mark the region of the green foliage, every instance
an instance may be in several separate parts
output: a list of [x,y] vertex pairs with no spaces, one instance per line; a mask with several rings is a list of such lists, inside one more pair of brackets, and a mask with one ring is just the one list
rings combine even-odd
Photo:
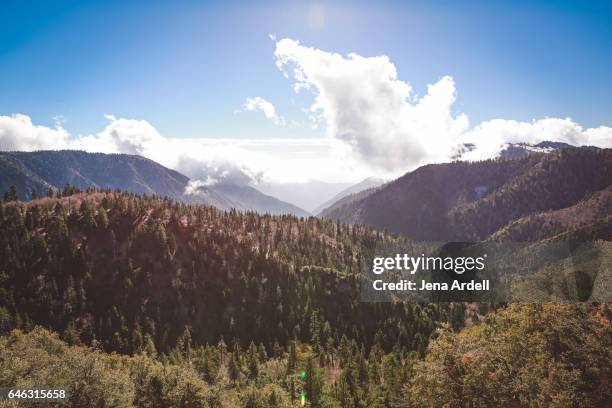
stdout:
[[257,349],[254,343],[252,341],[247,349],[246,358],[246,364],[248,372],[248,378],[254,379],[257,377],[259,368]]
[[471,401],[472,406],[485,406],[490,404],[501,407],[532,406],[561,407],[586,407],[605,406],[612,398],[612,393],[608,383],[612,375],[612,359],[609,354],[612,347],[612,330],[608,308],[582,304],[545,303],[540,305],[532,304],[514,304],[504,310],[488,315],[483,323],[456,334],[444,329],[440,330],[437,338],[431,345],[426,359],[414,366],[412,384],[406,398],[415,406],[437,406],[462,407],[466,401]]
[[307,362],[305,372],[304,387],[304,391],[306,399],[311,407],[315,408],[320,406],[322,397],[322,389],[323,385],[320,371],[315,365],[314,361],[311,357]]
[[70,392],[70,404],[74,407],[93,407],[97,406],[114,407],[131,407],[135,394],[135,385],[130,378],[126,359],[115,355],[108,355],[96,350],[92,350],[81,347],[69,347],[56,336],[42,329],[38,328],[26,335],[19,331],[14,331],[6,337],[0,338],[0,387],[11,387],[24,389],[33,388],[68,388]]
[[57,336],[41,328],[37,328],[26,334],[14,330],[10,335],[0,338],[0,387],[26,388],[67,388],[69,392],[69,407],[108,407],[195,408],[220,407],[220,399],[201,378],[194,369],[187,365],[165,365],[142,354],[134,357],[130,357],[106,354],[98,350],[77,346],[69,346],[61,341]]
[[[0,220],[0,274],[3,294],[0,305],[4,309],[1,329],[24,328],[26,322],[43,325],[87,345],[95,338],[107,352],[136,353],[144,349],[168,352],[181,340],[183,352],[195,345],[216,344],[222,336],[229,336],[246,348],[251,341],[273,351],[275,342],[284,349],[292,339],[311,344],[314,352],[323,362],[344,335],[370,348],[377,332],[383,329],[385,335],[379,343],[388,352],[398,342],[407,343],[417,335],[423,340],[408,347],[423,348],[437,321],[451,318],[448,305],[417,306],[359,302],[363,258],[374,249],[402,239],[377,232],[368,227],[352,226],[318,219],[219,211],[214,208],[177,203],[168,199],[107,191],[91,191],[57,198],[44,198],[31,203],[11,202],[3,204]],[[73,187],[65,186],[63,195],[75,192]],[[189,341],[184,337],[188,326]]]
[[[473,406],[487,406],[491,400],[498,406],[598,406],[611,396],[605,384],[610,377],[610,312],[608,307],[564,305],[517,305],[483,317],[490,305],[381,303],[360,302],[360,274],[364,255],[388,244],[404,242],[399,238],[367,228],[322,220],[218,211],[211,207],[187,205],[162,198],[107,191],[94,191],[55,198],[44,198],[28,204],[15,201],[0,203],[0,335],[0,386],[66,386],[78,391],[71,406],[204,407],[236,406],[261,407],[300,406],[302,392],[309,407],[465,406],[465,401],[474,401]],[[470,312],[476,326],[458,333]],[[441,323],[447,324],[429,348],[430,336]],[[586,254],[574,263],[580,267],[593,257]],[[34,326],[43,325],[62,335],[52,334]],[[597,243],[602,252],[608,243]]]

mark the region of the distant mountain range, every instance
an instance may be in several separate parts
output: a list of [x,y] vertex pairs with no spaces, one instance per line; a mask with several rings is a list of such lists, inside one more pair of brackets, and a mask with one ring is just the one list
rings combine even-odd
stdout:
[[208,204],[226,210],[233,208],[242,211],[255,211],[260,213],[281,214],[292,214],[297,216],[306,217],[312,214],[292,204],[263,193],[253,187],[246,185],[238,185],[226,183],[222,183],[209,187],[199,187],[196,193],[189,196],[188,200],[196,202]]
[[566,143],[560,142],[545,141],[534,145],[523,143],[518,143],[508,144],[500,151],[500,157],[507,158],[517,158],[526,156],[533,153],[549,153],[561,149],[576,147]]
[[330,207],[338,203],[342,200],[349,196],[353,195],[360,192],[378,187],[385,183],[385,180],[378,178],[373,177],[369,177],[356,184],[353,185],[343,190],[334,196],[317,207],[313,212],[315,215],[320,215],[326,210]]
[[352,186],[348,183],[333,183],[316,180],[312,180],[298,183],[261,183],[257,185],[257,189],[264,193],[280,199],[284,201],[292,203],[308,211],[313,214],[317,214],[319,209],[323,203],[329,200],[341,191]]
[[357,224],[366,224],[404,234],[413,239],[435,241],[464,240],[534,240],[574,231],[579,228],[601,237],[611,234],[601,227],[612,214],[608,189],[612,184],[612,149],[583,148],[552,148],[549,153],[533,152],[518,158],[501,158],[474,163],[458,162],[424,166],[400,178],[343,205],[337,206],[325,213],[324,217]]
[[[193,185],[187,176],[140,156],[117,154],[89,153],[77,151],[0,152],[0,192],[7,191],[12,184],[16,185],[22,198],[29,200],[32,189],[42,196],[49,188],[58,189],[68,184],[81,188],[107,188],[124,190],[142,194],[166,196],[181,201],[211,205],[223,210],[235,209],[243,211],[249,210],[264,213],[309,216],[309,212],[287,201],[302,203],[315,214],[324,218],[332,218],[354,223],[367,223],[379,227],[408,234],[417,239],[430,239],[472,236],[482,237],[485,232],[498,238],[516,236],[517,232],[485,230],[481,227],[474,231],[459,226],[473,211],[468,207],[502,188],[507,188],[510,181],[528,171],[533,160],[541,160],[548,154],[556,157],[560,152],[578,149],[566,143],[554,142],[543,142],[535,145],[523,144],[509,144],[500,151],[499,160],[474,163],[454,163],[424,166],[391,183],[373,177],[351,186],[345,184],[318,182],[252,186],[223,183],[212,185]],[[585,154],[597,154],[598,148],[584,147]],[[473,168],[492,173],[487,175],[475,174]],[[532,224],[521,222],[513,227],[523,226]],[[506,221],[518,221],[518,217],[511,217]],[[465,144],[465,152],[474,147]]]
[[293,214],[299,216],[306,216],[310,214],[296,206],[262,193],[251,187],[222,184],[197,188],[196,194],[186,195],[185,191],[190,179],[181,173],[167,168],[153,161],[140,156],[120,154],[87,153],[82,151],[67,150],[61,151],[17,152],[0,152],[0,192],[7,191],[14,183],[23,199],[30,199],[32,190],[36,190],[38,195],[44,195],[48,189],[60,189],[67,183],[81,189],[94,188],[104,188],[117,189],[142,194],[166,196],[176,200],[208,204],[224,210],[234,208],[240,210],[249,210],[274,214]]
[[[384,180],[377,178],[371,177],[342,191],[315,209],[312,213],[327,219],[335,210],[355,201],[361,200],[380,189],[385,182]],[[535,153],[550,153],[557,150],[567,148],[573,148],[574,146],[561,142],[556,142],[546,141],[533,145],[524,143],[512,144],[507,144],[499,153],[499,158],[519,158]],[[461,160],[461,154],[471,151],[477,147],[472,144],[465,144],[459,155],[454,159]]]

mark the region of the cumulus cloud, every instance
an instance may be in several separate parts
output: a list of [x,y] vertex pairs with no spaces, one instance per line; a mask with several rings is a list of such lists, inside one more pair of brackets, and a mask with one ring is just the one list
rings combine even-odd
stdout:
[[152,125],[144,120],[138,120],[121,118],[117,118],[112,115],[104,115],[110,122],[102,131],[94,135],[90,135],[82,136],[72,140],[70,143],[71,148],[93,152],[112,153],[120,153],[146,156],[146,150],[152,146],[164,143],[164,139]]
[[545,140],[561,141],[576,145],[586,144],[609,148],[612,143],[612,128],[606,127],[584,129],[570,119],[542,119],[528,123],[501,119],[484,122],[474,127],[470,127],[467,115],[455,113],[452,109],[457,96],[453,78],[447,75],[428,87],[426,95],[419,97],[414,95],[410,84],[399,79],[396,67],[387,56],[364,57],[353,53],[346,56],[301,45],[298,41],[286,38],[277,41],[275,51],[276,64],[286,77],[293,79],[295,92],[306,90],[314,93],[314,101],[309,110],[325,122],[328,136],[347,144],[353,152],[375,171],[400,174],[426,163],[447,161],[456,156],[463,143],[473,143],[477,148],[464,156],[467,160],[495,157],[506,143],[535,143]]
[[267,119],[271,121],[277,125],[281,125],[285,123],[284,118],[278,115],[275,107],[272,103],[261,97],[257,96],[258,97],[252,97],[247,98],[244,105],[244,109],[248,111],[261,111]]
[[11,151],[24,150],[28,151],[37,150],[64,149],[68,148],[68,140],[69,134],[58,121],[55,127],[51,128],[44,126],[34,125],[30,117],[22,114],[14,114],[10,116],[0,116],[0,150],[5,151]]
[[295,81],[294,88],[297,92],[303,89],[310,90],[316,95],[310,111],[321,116],[326,123],[328,135],[349,145],[357,155],[374,167],[389,171],[421,164],[426,161],[439,161],[449,157],[457,137],[467,130],[469,124],[465,115],[452,115],[451,108],[455,100],[455,85],[452,78],[446,77],[429,87],[426,95],[420,98],[413,98],[411,85],[398,79],[397,70],[387,56],[365,57],[350,53],[347,57],[341,55],[303,46],[297,40],[283,39],[276,43],[276,63],[286,76],[291,76]]

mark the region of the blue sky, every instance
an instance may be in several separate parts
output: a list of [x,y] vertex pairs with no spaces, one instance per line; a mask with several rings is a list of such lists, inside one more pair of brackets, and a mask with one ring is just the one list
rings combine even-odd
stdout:
[[[107,122],[103,114],[146,120],[166,137],[201,137],[266,138],[322,136],[323,129],[309,127],[301,110],[313,102],[310,93],[294,94],[291,80],[284,77],[274,64],[275,44],[267,34],[294,39],[307,46],[345,55],[351,51],[363,56],[387,55],[397,69],[399,79],[410,83],[418,94],[424,94],[427,86],[447,74],[453,77],[458,91],[454,111],[467,113],[472,124],[499,117],[524,121],[545,117],[570,117],[585,127],[612,126],[612,8],[605,3],[563,2],[443,2],[284,2],[280,3],[252,2],[235,3],[219,2],[61,2],[2,1],[0,20],[0,115],[22,113],[30,116],[35,123],[51,126],[56,115],[64,118],[64,127],[74,134],[87,134],[99,131]],[[260,96],[272,102],[280,114],[297,125],[277,126],[255,112],[236,113],[248,96]]]

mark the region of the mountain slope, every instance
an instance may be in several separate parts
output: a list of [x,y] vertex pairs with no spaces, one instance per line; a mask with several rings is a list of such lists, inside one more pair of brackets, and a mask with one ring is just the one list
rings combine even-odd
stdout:
[[14,183],[24,198],[30,198],[30,192],[32,188],[36,189],[39,195],[44,195],[49,188],[62,188],[66,183],[82,189],[93,188],[106,188],[126,190],[141,194],[155,194],[176,198],[180,198],[189,179],[185,176],[140,156],[117,154],[88,153],[80,151],[41,151],[37,152],[0,152],[0,167],[2,171],[0,179],[0,191],[5,191]]
[[330,210],[330,207],[335,206],[342,200],[347,197],[361,192],[366,190],[370,190],[378,187],[385,183],[385,180],[380,179],[373,177],[369,177],[356,184],[349,187],[343,190],[330,199],[323,203],[319,206],[313,211],[314,214],[321,215],[325,212]]
[[313,214],[317,214],[317,210],[322,203],[328,200],[342,190],[351,185],[344,183],[332,183],[315,180],[310,180],[303,182],[275,183],[260,183],[256,185],[257,190],[286,202],[291,203]]
[[44,195],[49,188],[62,188],[66,183],[82,189],[93,188],[102,188],[119,189],[141,194],[156,194],[180,199],[189,179],[177,171],[171,170],[144,157],[120,154],[89,153],[73,150],[29,152],[0,152],[0,166],[2,173],[0,180],[0,191],[6,191],[13,183],[25,198],[30,198],[31,188],[37,189],[38,195]]
[[300,216],[309,216],[307,212],[295,206],[259,192],[253,188],[228,185],[198,188],[197,195],[193,196],[184,195],[190,179],[184,175],[143,157],[134,155],[91,153],[71,150],[61,151],[16,152],[0,152],[0,192],[7,191],[14,183],[22,198],[31,200],[31,190],[36,190],[38,195],[44,195],[48,189],[61,189],[64,185],[69,184],[83,190],[90,188],[117,189],[141,194],[165,196],[178,200],[211,205],[223,210],[237,209],[280,214],[294,214]]
[[575,146],[561,142],[544,141],[534,145],[523,143],[511,143],[506,145],[499,155],[501,158],[517,158],[524,157],[530,154],[537,153],[550,153],[557,150],[568,148],[572,148]]
[[312,217],[272,216],[238,212],[221,212],[204,205],[178,205],[173,200],[122,193],[101,191],[22,202],[0,203],[0,318],[0,331],[26,324],[41,324],[62,333],[68,331],[89,344],[95,338],[105,349],[130,353],[139,351],[148,335],[158,350],[169,350],[188,328],[194,344],[217,344],[222,337],[248,345],[250,341],[261,342],[271,351],[275,342],[285,346],[293,339],[311,340],[310,328],[321,325],[321,347],[330,339],[341,339],[344,334],[371,346],[377,331],[386,330],[380,345],[389,351],[398,340],[410,349],[423,350],[437,320],[449,317],[447,306],[424,308],[409,306],[398,309],[391,303],[383,304],[360,302],[362,257],[382,244],[403,241],[377,232],[367,227],[342,225]]
[[336,211],[342,211],[341,208],[348,205],[352,203],[363,199],[381,189],[381,185],[377,187],[374,187],[354,193],[344,197],[333,203],[328,207],[322,210],[317,216],[324,218],[328,218],[330,214],[334,213]]
[[574,205],[563,209],[538,213],[521,218],[512,222],[492,235],[491,239],[499,241],[514,241],[541,240],[555,237],[570,232],[574,234],[588,230],[590,239],[597,239],[612,240],[612,229],[600,229],[602,225],[609,224],[609,220],[612,216],[612,185],[595,193]]
[[228,209],[233,208],[244,211],[248,210],[263,213],[267,212],[273,214],[291,214],[302,217],[311,216],[308,212],[292,204],[280,200],[274,197],[267,195],[248,185],[243,186],[228,184],[219,184],[214,186],[211,190],[221,195],[227,202],[224,206],[216,205],[217,207]]
[[571,148],[558,150],[547,154],[534,153],[518,159],[499,159],[473,163],[459,162],[424,166],[404,176],[362,199],[348,204],[331,212],[327,217],[353,223],[363,223],[405,234],[414,239],[435,241],[458,240],[478,240],[485,239],[511,222],[531,214],[568,207],[576,204],[588,194],[612,186],[612,149]]

